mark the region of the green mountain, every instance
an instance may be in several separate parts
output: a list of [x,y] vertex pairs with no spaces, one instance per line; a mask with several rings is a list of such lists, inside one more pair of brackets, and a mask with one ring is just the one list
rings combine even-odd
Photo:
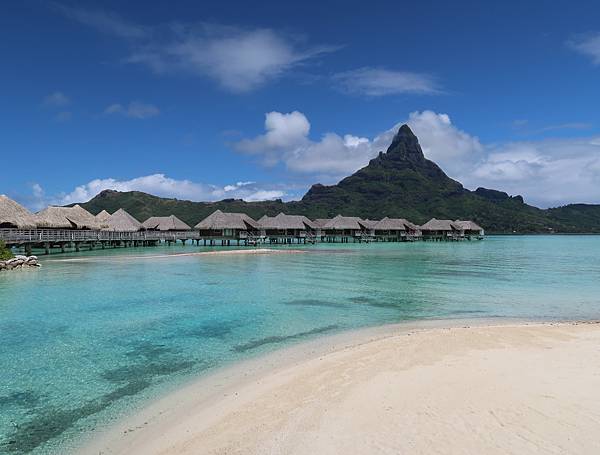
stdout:
[[407,125],[402,125],[386,152],[382,152],[365,167],[333,186],[313,185],[300,201],[284,202],[280,200],[259,202],[247,202],[231,199],[210,203],[161,198],[140,192],[119,192],[110,190],[104,191],[88,202],[81,205],[93,213],[97,213],[104,209],[111,213],[121,207],[142,221],[151,216],[175,215],[192,226],[217,209],[234,212],[243,212],[257,219],[266,214],[271,216],[283,211],[292,214],[303,214],[312,218],[323,218],[335,216],[339,213],[373,219],[379,219],[386,216],[406,218],[414,222],[421,224],[433,217],[444,219],[471,219],[479,223],[489,232],[512,232],[531,233],[554,232],[600,232],[600,205],[575,204],[545,210],[526,204],[521,196],[512,196],[500,191],[482,188],[472,191],[466,189],[458,182],[448,177],[438,165],[426,159],[416,137]]

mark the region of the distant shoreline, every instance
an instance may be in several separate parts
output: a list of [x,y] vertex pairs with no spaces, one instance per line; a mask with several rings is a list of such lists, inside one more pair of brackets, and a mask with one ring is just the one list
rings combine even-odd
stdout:
[[[600,401],[582,399],[595,391],[600,373],[600,354],[596,348],[600,338],[600,322],[543,323],[482,320],[437,320],[363,329],[313,340],[223,368],[149,404],[145,409],[89,441],[79,453],[141,454],[236,453],[368,453],[376,447],[391,447],[400,450],[446,447],[473,453],[505,453],[510,447],[522,454],[553,447],[556,439],[571,453],[591,453],[600,447],[584,417],[588,414],[600,412]],[[521,432],[538,432],[535,447],[519,439]],[[464,431],[461,415],[477,426]],[[548,409],[556,410],[553,415],[539,416]],[[562,419],[570,426],[560,429]]]

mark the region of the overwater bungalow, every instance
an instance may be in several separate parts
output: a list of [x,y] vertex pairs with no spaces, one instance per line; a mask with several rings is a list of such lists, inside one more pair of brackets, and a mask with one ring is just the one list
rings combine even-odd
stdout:
[[187,231],[191,230],[191,227],[173,215],[163,217],[151,217],[142,223],[143,228],[148,230],[161,231]]
[[104,230],[109,228],[108,227],[108,221],[111,217],[110,213],[105,210],[103,210],[95,216],[97,221],[100,225],[100,228]]
[[483,228],[473,221],[469,220],[456,220],[455,223],[462,228],[465,236],[470,239],[474,237],[475,238],[483,238],[485,233]]
[[331,219],[330,218],[327,218],[323,219],[317,219],[313,220],[313,223],[319,228],[323,228],[327,223],[331,221]]
[[0,195],[0,229],[36,229],[36,218],[30,211],[13,200],[4,195]]
[[375,227],[379,221],[377,220],[363,219],[359,221],[359,223],[363,228],[364,232],[369,236],[373,238],[374,238],[375,234]]
[[418,226],[405,219],[391,218],[385,217],[374,226],[374,232],[376,240],[381,241],[407,241],[416,239],[420,234],[420,230]]
[[38,228],[47,229],[61,229],[84,230],[100,230],[100,224],[94,215],[78,205],[71,207],[66,207],[50,206],[36,214],[36,223]]
[[119,232],[136,232],[144,229],[143,225],[136,219],[126,211],[120,207],[116,212],[109,216],[108,220],[105,221],[107,227],[102,229],[105,230]]
[[347,243],[351,239],[354,241],[366,241],[370,239],[369,233],[369,229],[361,218],[357,217],[346,217],[341,215],[337,215],[322,226],[321,235],[323,241],[335,242],[340,241],[343,243]]
[[263,235],[272,243],[314,243],[320,229],[316,223],[304,216],[298,215],[288,215],[281,213],[274,217],[263,216],[258,222],[261,229],[261,235]]
[[220,240],[223,245],[230,244],[231,240],[241,241],[248,242],[256,242],[260,233],[260,224],[244,213],[228,213],[217,210],[198,223],[194,228],[198,230],[205,243],[207,238],[213,245],[215,240]]
[[458,240],[464,237],[464,231],[462,227],[452,220],[440,220],[433,218],[421,226],[422,235],[425,240]]

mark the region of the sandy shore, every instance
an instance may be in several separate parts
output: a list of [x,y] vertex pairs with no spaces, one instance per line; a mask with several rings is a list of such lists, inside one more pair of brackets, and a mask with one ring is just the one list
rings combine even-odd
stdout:
[[500,325],[442,328],[397,326],[333,339],[324,344],[312,342],[244,363],[192,384],[152,404],[143,412],[92,442],[82,453],[127,454],[368,454],[376,453],[438,454],[600,454],[600,323],[518,324]]
[[159,259],[183,257],[196,256],[216,256],[239,255],[268,254],[291,254],[306,253],[306,250],[292,249],[283,249],[257,248],[251,249],[246,249],[219,250],[211,251],[189,252],[164,254],[146,255],[125,255],[97,257],[98,256],[88,256],[77,258],[66,258],[52,259],[53,262],[102,262],[129,261],[133,259]]

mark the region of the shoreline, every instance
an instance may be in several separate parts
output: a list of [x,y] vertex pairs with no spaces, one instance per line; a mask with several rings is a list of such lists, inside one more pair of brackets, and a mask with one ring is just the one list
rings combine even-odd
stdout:
[[[306,341],[223,367],[205,376],[193,379],[176,390],[150,402],[139,411],[83,441],[77,453],[89,454],[160,453],[231,453],[218,444],[242,443],[233,434],[230,438],[223,435],[224,431],[210,433],[242,408],[283,386],[288,381],[295,381],[307,368],[315,370],[315,374],[327,372],[319,370],[320,364],[325,364],[335,359],[373,348],[377,344],[384,346],[409,340],[470,335],[487,336],[484,332],[492,332],[501,337],[505,334],[513,334],[518,340],[520,331],[539,331],[542,337],[547,336],[546,332],[577,331],[587,327],[600,335],[600,323],[596,321],[582,321],[546,322],[500,319],[462,319],[458,320],[425,320],[359,329]],[[197,435],[204,435],[200,446],[190,443]],[[274,445],[273,453],[285,453],[289,448],[281,452]],[[522,346],[516,351],[526,350],[529,346]],[[244,429],[236,429],[234,433],[244,432]],[[254,421],[250,419],[247,423],[251,427]],[[266,435],[277,439],[277,435],[270,434]],[[410,352],[410,343],[404,347]],[[206,439],[207,431],[212,439]],[[322,397],[326,402],[329,397]]]
[[299,254],[306,253],[306,251],[297,249],[282,250],[267,248],[261,248],[249,249],[253,247],[246,249],[221,250],[211,251],[189,252],[165,254],[143,255],[120,255],[99,257],[97,256],[89,256],[74,258],[61,258],[55,259],[51,258],[50,261],[55,262],[111,262],[117,260],[146,259],[160,259],[180,257],[201,256],[241,255],[264,254]]

